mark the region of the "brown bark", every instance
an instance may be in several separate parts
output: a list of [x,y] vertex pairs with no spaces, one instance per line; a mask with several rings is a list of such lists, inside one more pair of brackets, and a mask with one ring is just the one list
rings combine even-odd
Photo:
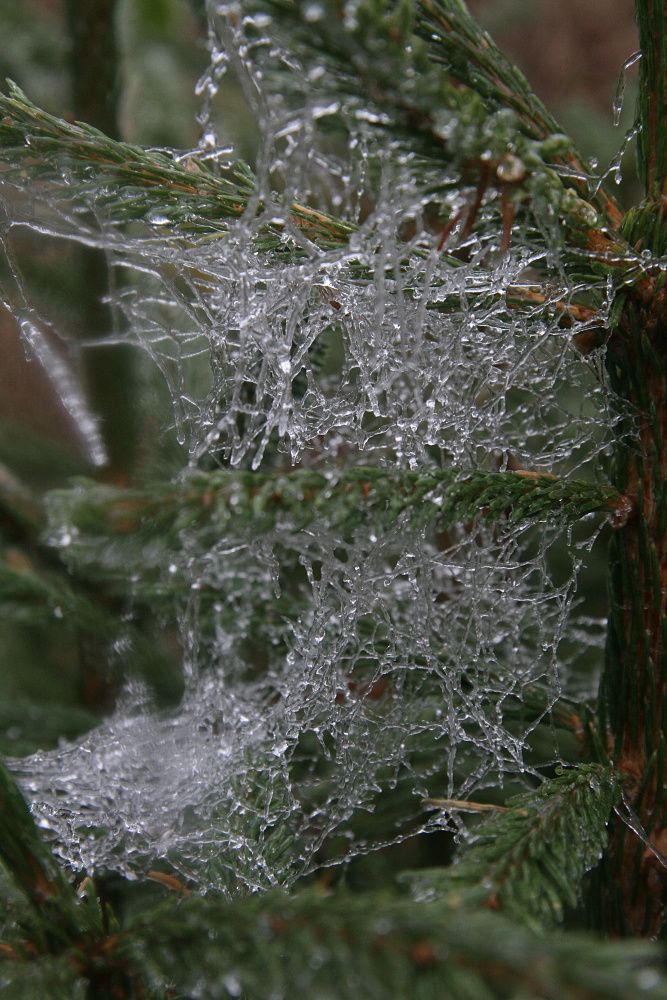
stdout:
[[[610,547],[611,600],[605,671],[601,695],[602,723],[607,732],[615,764],[623,776],[626,801],[646,834],[648,845],[620,819],[616,819],[610,843],[610,884],[607,889],[610,929],[616,932],[656,936],[662,928],[667,872],[658,857],[667,845],[667,804],[664,799],[667,673],[667,294],[658,271],[634,289],[620,294],[620,317],[609,341],[607,365],[613,387],[627,403],[625,422],[617,443],[613,473],[613,484],[633,499],[633,512],[627,523],[616,531]],[[634,241],[639,232],[651,231],[650,251],[662,253],[662,227],[667,228],[663,207],[647,205],[626,228],[629,241],[640,246],[644,238]]]

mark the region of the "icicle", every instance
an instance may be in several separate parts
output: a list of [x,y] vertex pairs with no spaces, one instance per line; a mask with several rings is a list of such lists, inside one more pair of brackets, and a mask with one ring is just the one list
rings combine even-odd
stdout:
[[62,405],[72,418],[75,426],[86,447],[88,457],[92,464],[103,467],[107,461],[107,455],[96,418],[89,408],[78,383],[66,362],[48,343],[44,335],[37,325],[30,318],[23,318],[20,322],[21,333],[32,354],[38,359],[57,391]]
[[613,114],[613,122],[614,126],[619,126],[623,107],[626,86],[627,71],[638,63],[642,56],[641,51],[635,51],[623,64],[619,76],[613,100],[612,108]]

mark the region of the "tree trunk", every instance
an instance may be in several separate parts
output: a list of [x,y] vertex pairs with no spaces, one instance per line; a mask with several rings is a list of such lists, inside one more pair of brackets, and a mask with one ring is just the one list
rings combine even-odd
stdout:
[[667,171],[666,68],[667,0],[637,0],[641,50],[639,165],[645,191],[645,202],[627,214],[620,229],[627,240],[646,261],[634,282],[618,292],[612,315],[607,360],[611,386],[628,405],[615,446],[612,483],[632,501],[632,514],[614,534],[610,548],[610,606],[605,671],[602,682],[600,705],[602,732],[606,733],[616,766],[624,777],[625,819],[615,818],[611,835],[602,920],[612,933],[656,936],[662,928],[667,872],[659,856],[667,853],[667,803],[665,799],[665,739],[667,732],[667,368],[667,294],[664,271],[652,262],[667,252],[667,201],[664,194]]
[[[71,46],[70,59],[74,118],[93,125],[115,140],[121,138],[118,116],[119,76],[119,59],[116,41],[115,20],[117,0],[67,0],[67,13]],[[99,344],[84,351],[82,360],[87,389],[101,423],[101,429],[108,456],[107,479],[124,482],[135,457],[137,428],[133,401],[136,397],[133,366],[133,350],[128,346]],[[113,330],[114,315],[105,300],[110,290],[110,275],[107,259],[103,251],[92,248],[81,248],[79,255],[81,333],[87,338],[108,336]]]

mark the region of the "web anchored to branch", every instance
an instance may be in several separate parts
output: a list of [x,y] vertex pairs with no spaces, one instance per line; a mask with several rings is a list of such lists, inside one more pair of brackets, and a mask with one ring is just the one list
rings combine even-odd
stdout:
[[[620,504],[604,486],[585,485],[592,460],[607,450],[614,419],[600,364],[614,269],[642,266],[613,234],[614,204],[585,175],[565,136],[550,139],[540,106],[525,103],[517,77],[490,93],[491,118],[469,89],[451,81],[420,39],[437,5],[424,4],[416,24],[390,19],[382,30],[396,32],[395,62],[379,73],[373,49],[363,49],[366,6],[291,6],[290,45],[271,20],[278,3],[251,10],[209,2],[210,67],[202,80],[202,142],[188,153],[142,151],[38,113],[18,91],[3,103],[4,145],[41,160],[45,180],[26,202],[20,170],[3,174],[12,212],[5,239],[24,226],[104,248],[124,279],[110,297],[126,321],[112,337],[142,348],[170,387],[176,433],[187,449],[188,467],[150,507],[151,489],[121,497],[84,485],[51,500],[50,539],[73,570],[179,620],[185,692],[177,710],[159,712],[142,686],[130,682],[112,717],[81,742],[14,763],[42,826],[50,830],[59,855],[78,869],[145,873],[159,858],[202,887],[232,892],[289,883],[305,871],[455,820],[426,810],[423,799],[465,797],[531,771],[528,749],[538,728],[552,741],[547,763],[558,761],[556,705],[576,678],[568,648],[599,644],[597,625],[572,609],[581,552],[571,541],[563,569],[563,523]],[[219,145],[216,95],[230,77],[240,86],[261,136],[254,173]],[[487,489],[454,504],[448,491],[469,482],[472,469]],[[315,57],[306,48],[315,23],[322,43]],[[403,133],[412,123],[418,147],[408,151]],[[400,69],[406,82],[399,96],[391,88]],[[538,501],[551,488],[549,509]]]

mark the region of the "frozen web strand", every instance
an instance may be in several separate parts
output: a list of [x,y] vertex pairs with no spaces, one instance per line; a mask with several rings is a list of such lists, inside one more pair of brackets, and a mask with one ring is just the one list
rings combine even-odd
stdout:
[[[320,528],[289,539],[289,552],[305,568],[311,591],[310,610],[276,634],[282,644],[261,678],[249,683],[241,651],[248,634],[248,621],[221,608],[212,636],[190,635],[199,663],[187,682],[184,700],[177,712],[158,714],[139,688],[130,686],[112,718],[78,745],[42,754],[14,765],[31,795],[40,824],[54,836],[60,856],[78,870],[116,869],[135,877],[162,860],[197,886],[234,893],[288,883],[317,865],[318,853],[333,834],[343,838],[335,857],[339,861],[373,845],[357,833],[360,811],[372,810],[379,794],[391,795],[398,783],[412,793],[410,831],[435,828],[420,806],[424,797],[446,794],[463,797],[522,769],[527,733],[513,730],[510,701],[520,705],[529,686],[545,682],[556,698],[554,637],[563,629],[572,587],[549,588],[543,559],[526,558],[514,533],[491,544],[486,527],[478,535],[463,534],[443,553],[422,532],[410,533],[405,524],[381,538],[349,544],[344,562],[330,555],[341,543]],[[279,535],[268,549],[221,542],[219,554],[192,549],[187,556],[202,588],[213,586],[217,575],[234,584],[240,609],[273,587],[275,547],[288,545]],[[415,771],[412,759],[427,746],[430,752]],[[184,627],[197,627],[195,608]],[[406,836],[405,816],[396,837]]]
[[[233,894],[287,884],[308,871],[441,823],[425,814],[423,798],[463,798],[526,773],[530,736],[562,692],[562,645],[589,630],[584,617],[571,615],[577,563],[556,583],[550,568],[557,532],[545,526],[476,523],[440,531],[427,519],[338,531],[324,517],[300,530],[286,517],[261,539],[230,524],[215,540],[195,525],[183,526],[173,550],[155,545],[150,564],[165,585],[183,584],[175,601],[184,655],[185,694],[177,710],[159,713],[139,687],[130,685],[112,717],[80,743],[14,763],[38,816],[63,859],[79,870],[116,870],[138,877],[162,860],[198,887]],[[96,244],[108,247],[126,279],[113,298],[128,320],[121,338],[145,351],[165,380],[191,467],[203,465],[280,472],[298,464],[335,471],[337,464],[410,468],[525,468],[567,475],[585,469],[609,444],[613,419],[599,353],[584,361],[573,345],[600,317],[562,328],[556,305],[577,297],[552,247],[545,251],[538,225],[517,224],[509,252],[501,255],[493,207],[484,203],[465,259],[452,264],[427,226],[428,198],[409,158],[370,128],[369,109],[338,107],[350,131],[350,154],[328,154],[320,128],[333,112],[324,83],[310,67],[302,105],[272,88],[267,61],[304,68],[270,38],[271,25],[225,20],[220,4],[211,4],[211,65],[202,82],[204,139],[192,157],[217,156],[213,98],[222,73],[233,67],[262,133],[256,190],[242,218],[214,239],[184,241],[155,218],[148,236],[102,227]],[[326,203],[355,206],[348,221],[358,228],[344,245],[322,248],[293,222],[291,202],[313,203],[314,176]],[[122,571],[122,551],[75,535],[61,511],[52,525],[52,544],[117,573]],[[373,811],[383,797],[402,796],[402,820],[393,831],[373,829]],[[513,309],[507,301],[533,289],[538,276],[554,309]],[[73,212],[49,204],[51,227],[73,236]],[[282,259],[259,249],[268,226],[285,235]],[[526,724],[523,705],[539,695],[541,707]],[[367,188],[350,196],[352,177],[366,178]],[[275,177],[285,180],[285,196],[270,194]]]
[[27,356],[36,360],[50,380],[64,409],[71,418],[91,464],[100,467],[106,465],[107,455],[96,417],[90,409],[79,381],[65,355],[54,346],[46,332],[47,327],[30,303],[15,259],[9,244],[8,234],[11,226],[0,199],[0,219],[2,223],[0,234],[0,249],[7,271],[6,280],[0,280],[0,301],[6,310],[13,315],[18,324],[19,331]]
[[618,126],[622,115],[628,71],[638,63],[642,57],[642,53],[639,49],[626,59],[620,71],[612,105],[613,121],[614,126]]
[[[600,173],[592,173],[587,180],[592,196],[596,196],[605,182],[610,178],[619,186],[622,181],[622,167],[624,158],[628,150],[639,134],[639,124],[636,120],[633,125],[628,129],[619,148],[612,158],[607,167]],[[615,128],[620,124],[624,106],[628,71],[638,64],[642,57],[641,51],[635,51],[622,65],[612,103],[612,118]],[[590,161],[591,170],[596,172],[599,162],[595,159]]]
[[[379,234],[372,228],[381,222],[385,230],[383,251],[331,251],[277,269],[248,250],[245,232],[227,239],[222,260],[200,252],[185,265],[216,284],[198,318],[205,328],[185,333],[193,314],[173,323],[179,308],[164,277],[159,298],[170,307],[171,330],[162,330],[154,312],[146,318],[145,291],[125,292],[124,305],[133,322],[134,335],[163,370],[174,367],[164,348],[174,341],[174,329],[183,328],[179,343],[196,342],[203,331],[210,348],[214,377],[209,396],[200,400],[192,423],[190,446],[193,463],[212,451],[235,465],[248,461],[257,469],[270,442],[294,464],[333,437],[366,454],[394,449],[397,462],[413,467],[430,462],[428,448],[441,449],[453,464],[476,465],[479,455],[509,448],[511,441],[521,441],[522,457],[531,455],[531,438],[550,434],[552,449],[536,457],[544,469],[552,469],[572,454],[574,425],[553,389],[583,383],[603,401],[603,392],[555,322],[538,329],[525,319],[508,316],[505,295],[541,257],[541,250],[519,252],[497,273],[482,272],[476,260],[453,271],[417,256],[407,263],[387,236],[387,221],[380,205],[365,229],[372,247]],[[503,401],[513,389],[535,399],[535,406],[508,407]],[[373,277],[368,282],[349,281],[348,268],[361,262]],[[582,432],[595,437],[595,421],[592,417]],[[392,225],[396,230],[404,217],[398,215]]]

